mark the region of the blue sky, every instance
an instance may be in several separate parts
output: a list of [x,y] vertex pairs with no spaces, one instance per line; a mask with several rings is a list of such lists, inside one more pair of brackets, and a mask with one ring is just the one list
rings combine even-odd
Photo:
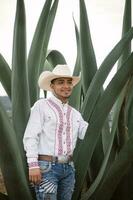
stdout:
[[[103,60],[114,46],[121,38],[122,20],[124,9],[125,0],[110,0],[112,1],[104,0],[85,0],[86,5],[92,38],[93,43],[96,55],[98,66],[100,65]],[[68,65],[73,67],[75,62],[76,54],[76,44],[75,37],[74,26],[72,18],[72,14],[73,14],[78,25],[79,22],[79,11],[78,0],[59,0],[59,5],[52,33],[50,40],[49,49],[56,49],[62,52],[67,61]],[[0,0],[0,11],[1,15],[0,20],[0,52],[11,66],[12,49],[13,27],[15,15],[16,4],[16,0]],[[27,25],[27,49],[29,49],[30,45],[36,25],[38,19],[45,0],[25,0],[26,13]],[[0,85],[0,95],[6,94]]]

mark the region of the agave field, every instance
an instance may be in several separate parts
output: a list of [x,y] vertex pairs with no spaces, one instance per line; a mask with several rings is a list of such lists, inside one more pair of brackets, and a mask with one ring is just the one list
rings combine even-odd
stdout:
[[[89,122],[89,126],[87,130],[85,138],[82,142],[79,139],[74,154],[74,159],[76,170],[76,180],[75,189],[72,200],[133,200],[133,132],[133,80],[132,76],[133,72],[133,54],[131,50],[131,41],[133,37],[133,29],[131,23],[131,0],[125,0],[125,6],[123,16],[122,36],[115,46],[108,54],[100,66],[97,66],[95,51],[91,37],[91,27],[89,27],[89,22],[85,0],[79,0],[79,7],[80,11],[79,24],[74,23],[77,46],[77,55],[73,72],[74,76],[81,74],[81,81],[75,88],[69,102],[73,106],[81,112],[85,120]],[[28,184],[27,167],[22,141],[24,132],[30,112],[30,108],[39,97],[40,92],[37,83],[39,75],[43,70],[50,70],[54,68],[56,64],[63,64],[68,63],[62,53],[56,50],[49,51],[48,46],[50,40],[50,36],[56,15],[58,11],[58,5],[61,0],[46,0],[38,21],[29,52],[27,54],[26,45],[26,21],[24,0],[17,0],[14,28],[12,56],[12,66],[9,66],[4,57],[0,53],[0,80],[12,103],[12,119],[11,121],[0,101],[0,165],[7,193],[0,192],[0,199],[4,200],[8,199],[13,200],[30,200],[35,199],[34,193]],[[117,70],[112,79],[104,90],[103,85],[116,62],[118,63]],[[43,96],[48,96],[45,92]]]

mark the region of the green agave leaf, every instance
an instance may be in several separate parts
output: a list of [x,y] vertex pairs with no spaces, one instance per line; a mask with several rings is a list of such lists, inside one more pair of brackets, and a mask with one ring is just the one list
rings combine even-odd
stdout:
[[10,98],[11,98],[11,70],[8,64],[2,55],[0,53],[0,80],[5,90]]
[[[109,121],[108,116],[102,128],[100,135],[100,137],[99,137],[94,151],[89,165],[89,169],[90,181],[92,184],[93,186],[93,184],[97,178],[99,172],[101,168],[102,162],[103,164],[104,157],[106,154],[109,147],[110,142],[111,138],[111,135],[109,127]],[[89,188],[90,191],[91,187],[91,185]],[[107,166],[106,169],[107,171]],[[109,161],[110,163],[110,160]]]
[[133,133],[132,134],[133,127],[132,119],[133,115],[133,91],[132,93],[133,89],[132,86],[133,88],[133,77],[132,77],[128,85],[127,89],[128,93],[127,91],[126,106],[126,118],[125,116],[126,120],[126,125],[127,123],[129,138]]
[[98,191],[95,196],[96,199],[101,200],[110,200],[115,190],[118,185],[118,184],[124,175],[128,170],[133,160],[133,137],[131,137],[121,150],[116,159],[110,168],[111,169],[107,172],[106,176],[100,186]]
[[[117,131],[119,143],[119,148],[121,148],[126,141],[127,139],[127,132],[125,127],[126,125],[126,120],[125,115],[126,117],[126,109],[125,102],[127,94],[128,83],[127,83],[124,88],[116,103],[116,104],[115,108],[120,107],[121,107],[119,115],[118,124],[118,131]],[[130,30],[131,26],[131,0],[126,0],[125,7],[123,22],[122,38],[124,36],[126,32]],[[119,60],[118,65],[118,70],[121,67],[122,63],[126,62],[125,61],[131,53],[131,42],[125,47],[123,52]],[[113,112],[117,112],[118,109],[115,109],[117,110]]]
[[51,71],[53,70],[53,66],[49,63],[47,59],[46,58],[44,65],[44,69],[42,70]]
[[[117,112],[114,114],[112,123],[112,127],[110,135],[108,139],[109,140],[108,143],[108,149],[106,146],[106,153],[102,164],[98,174],[95,180],[90,187],[86,193],[82,196],[81,200],[87,200],[92,198],[93,200],[93,197],[96,193],[97,192],[97,188],[100,186],[101,182],[102,181],[105,174],[105,170],[106,170],[110,154],[111,154],[111,150],[113,145],[114,139],[116,132],[117,126],[119,115],[120,110],[121,106],[119,107],[117,107],[116,110]],[[122,102],[121,103],[122,105]]]
[[[86,9],[84,1],[80,0],[80,36],[81,54],[81,60],[82,72],[83,77],[82,75],[83,88],[85,96],[89,86],[97,70],[97,66],[95,54],[93,47],[92,41],[91,40],[91,36],[89,28],[89,24],[88,22]],[[99,94],[102,93],[102,88],[100,88],[99,93]],[[86,112],[88,112],[87,110]],[[84,106],[84,103],[83,104]]]
[[52,67],[53,68],[58,64],[66,64],[66,61],[64,57],[60,52],[56,50],[53,50],[49,52],[47,56],[47,59],[50,64]]
[[[130,30],[131,26],[131,17],[132,19],[131,15],[132,17],[131,10],[131,0],[126,0],[125,3],[125,7],[123,21],[123,23],[122,36],[123,38],[127,31],[128,32]],[[125,49],[124,47],[124,50],[119,60],[118,65],[118,69],[128,57],[131,53],[131,41],[126,47]]]
[[79,76],[81,71],[81,56],[80,49],[81,51],[80,44],[80,40],[79,31],[76,23],[74,19],[75,18],[73,18],[75,30],[76,39],[77,49],[77,53],[75,65],[73,72],[74,77],[75,76]]
[[14,128],[17,135],[19,144],[23,151],[23,149],[22,140],[24,131],[26,126],[30,111],[29,91],[28,82],[26,54],[26,32],[25,15],[25,11],[24,4],[23,0],[18,0],[17,2],[17,6],[15,22],[14,29],[13,52],[12,59],[12,119]]
[[[82,114],[85,119],[89,119],[91,116],[96,103],[99,97],[100,93],[101,90],[100,90],[110,71],[117,60],[120,56],[122,52],[126,46],[131,40],[133,36],[133,29],[132,27],[112,50],[109,54],[105,59],[98,70],[97,71],[87,91],[83,105],[82,110]],[[88,110],[86,110],[86,105],[88,108]]]
[[90,182],[93,183],[97,176],[102,164],[104,157],[103,147],[102,140],[102,136],[101,133],[99,137],[93,153],[89,166],[89,172],[90,178]]
[[69,104],[73,107],[78,110],[80,110],[81,95],[81,80],[74,88],[72,93],[69,99]]
[[[46,58],[44,65],[44,69],[42,70],[48,71],[52,71],[53,69],[52,65],[49,63],[47,59]],[[47,96],[47,91],[43,91],[44,95],[44,98],[48,97]]]
[[[133,72],[132,64],[133,62],[133,53],[129,58],[118,71],[115,75],[110,83],[99,100],[97,104],[89,122],[90,123],[84,140],[83,139],[82,144],[80,147],[78,155],[78,158],[75,163],[77,172],[76,175],[76,189],[74,193],[74,200],[77,200],[79,196],[87,170],[91,159],[100,134],[101,130],[106,119],[112,107],[118,96],[122,90],[127,81],[129,77]],[[88,107],[85,108],[88,110]],[[87,154],[85,153],[88,152]]]
[[[112,144],[113,146],[114,137],[116,133],[118,126],[118,120],[119,122],[119,134],[120,132],[119,139],[119,145],[125,144],[123,143],[126,142],[127,138],[126,139],[127,135],[126,132],[124,129],[123,124],[125,120],[125,112],[123,109],[124,104],[123,103],[125,96],[127,92],[127,84],[126,84],[119,97],[114,107],[113,116],[114,118],[112,124],[112,130],[110,135],[111,137],[111,142],[109,138],[108,140],[110,143],[109,147],[107,152],[102,166],[98,176],[97,177],[95,181],[89,189],[87,193],[86,192],[86,197],[91,195],[91,193],[93,194],[92,196],[96,193],[96,189],[100,184],[102,179],[105,172],[105,169],[107,165],[111,152]],[[131,28],[131,1],[126,1],[124,17],[123,24],[123,29],[122,38],[128,30]],[[130,54],[131,52],[131,43],[129,43],[124,50],[119,60],[118,65],[118,70]]]
[[46,58],[47,48],[54,20],[58,4],[58,0],[55,0],[51,10],[50,9],[52,1],[53,0],[46,0],[46,1],[39,19],[34,36],[30,50],[28,58],[29,76],[29,85],[30,91],[31,107],[38,98],[39,90],[37,82],[38,81],[38,77],[40,73],[43,69],[45,60]]
[[57,10],[59,0],[55,0],[51,9],[49,15],[46,28],[46,33],[44,38],[44,42],[43,49],[41,53],[41,57],[40,68],[40,72],[42,72],[42,69],[46,58],[47,52],[48,43],[50,38],[51,33],[54,21]]
[[[119,116],[117,119],[117,121],[113,123],[117,124],[116,126],[116,130],[118,135],[117,135],[119,143],[119,148],[121,148],[126,141],[128,137],[127,131],[126,128],[125,110],[125,98],[127,91],[128,81],[127,83],[123,89],[123,90],[120,95],[115,104],[117,104],[114,107],[114,116],[119,114]],[[118,112],[119,110],[119,113]]]
[[[123,125],[125,122],[126,117],[125,116],[125,110],[124,106],[125,104],[124,102],[125,96],[127,93],[127,91],[128,83],[127,83],[121,93],[116,103],[114,104],[117,104],[113,107],[115,108],[113,114],[114,118],[112,124],[112,129],[111,134],[110,134],[112,138],[110,142],[110,145],[108,150],[108,154],[106,153],[105,161],[106,163],[105,167],[107,165],[107,161],[109,158],[110,152],[111,154],[111,150],[113,143],[114,138],[117,128],[119,127],[119,141],[119,146],[124,144],[126,142],[127,138],[127,132],[125,128]],[[122,37],[130,30],[131,26],[131,0],[127,0],[125,4],[125,8],[123,20],[123,26]],[[118,66],[118,70],[131,53],[131,42],[125,47],[123,52],[120,58],[119,59]],[[120,125],[118,127],[118,122],[119,124]]]
[[4,179],[5,184],[9,198],[9,199],[18,200],[18,199],[23,200],[25,199],[32,200],[31,196],[27,182],[25,172],[23,166],[23,162],[21,156],[20,149],[18,145],[18,143],[15,132],[3,107],[2,106],[1,101],[0,104],[0,123],[1,121],[0,130],[0,165]]
[[[80,110],[81,104],[81,89],[82,85],[81,80],[74,88],[72,94],[69,99],[69,104],[73,107],[78,110]],[[73,17],[75,28],[76,39],[77,45],[77,54],[75,66],[73,72],[73,76],[79,76],[81,71],[81,62],[80,57],[81,59],[80,48],[79,33],[78,28],[74,19]]]
[[[107,115],[107,119],[106,119],[104,124],[103,125],[100,135],[100,137],[99,137],[94,151],[89,165],[90,170],[88,171],[90,171],[91,183],[93,183],[97,176],[102,164],[103,160],[108,148],[111,138],[111,136],[109,126],[109,118]],[[102,89],[101,94],[102,96],[103,91]],[[100,95],[99,98],[100,100]]]
[[102,129],[102,139],[103,149],[104,155],[106,153],[109,145],[111,135],[110,132],[110,121],[111,115],[109,112],[109,116],[108,116]]
[[28,69],[29,85],[30,97],[31,107],[38,98],[38,87],[37,82],[39,74],[40,66],[41,52],[43,47],[44,35],[46,31],[46,26],[49,14],[52,1],[53,0],[46,0],[46,1],[43,8],[37,25],[34,35],[31,45],[28,58]]
[[[38,73],[40,64],[40,60],[42,48],[44,39],[44,35],[46,31],[46,26],[49,14],[52,1],[53,0],[46,0],[46,1],[43,8],[37,24],[36,28],[31,45],[29,52],[28,59],[29,78],[29,84],[33,85],[30,83],[30,79],[31,79],[33,75],[35,76]],[[32,79],[34,80],[36,78]],[[34,70],[34,74],[33,73]]]
[[[133,113],[132,115],[133,105],[133,91],[132,93],[133,87],[133,77],[132,77],[128,84],[127,89],[128,93],[127,91],[126,104],[126,122],[128,129],[129,136],[130,135],[132,135],[133,125],[132,121]],[[126,6],[129,13],[129,16],[127,12],[127,15],[125,14],[126,15],[125,20],[123,23],[126,24],[127,22],[127,26],[129,26],[131,22],[131,0],[127,0],[126,2]],[[128,50],[127,48],[127,52],[128,54],[130,49]],[[131,46],[128,47],[131,48]],[[126,55],[126,52],[125,53]]]
[[89,26],[89,25],[86,8],[84,0],[81,0],[79,1],[80,5],[80,36],[81,54],[81,64],[83,75],[83,90],[85,95],[91,82],[93,77],[95,74],[97,70],[97,67],[95,55],[92,42],[91,37]]
[[[92,180],[93,178],[97,172],[97,170],[99,167],[103,153],[102,148],[100,144],[101,144],[101,142],[99,139],[99,145],[96,146],[101,147],[99,150],[98,148],[96,148],[94,153],[93,156],[90,169],[89,170],[91,178]],[[70,98],[69,103],[78,110],[80,110],[82,106],[81,103],[81,98],[83,98],[81,94],[82,94],[81,91],[81,81],[75,88],[73,92],[71,97]],[[79,34],[78,28],[74,20],[75,28],[76,37],[77,45],[77,57],[74,71],[73,75],[74,75],[78,76],[81,70],[80,67],[81,69],[81,58],[80,49],[81,51],[80,47]],[[98,154],[99,152],[100,150],[101,152],[100,156],[97,156],[97,149],[98,149]],[[80,143],[80,141],[78,141],[77,146],[77,148],[75,149],[78,149],[78,147]],[[75,152],[74,154],[76,158],[77,151],[77,150]],[[95,163],[93,163],[93,160],[95,160]],[[107,133],[107,128],[106,130],[106,135]],[[103,131],[104,133],[104,130]]]

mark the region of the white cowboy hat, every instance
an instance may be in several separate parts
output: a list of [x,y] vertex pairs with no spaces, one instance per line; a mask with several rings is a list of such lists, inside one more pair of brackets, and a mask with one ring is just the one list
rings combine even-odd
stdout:
[[79,82],[80,78],[79,76],[72,76],[69,68],[67,65],[59,65],[58,63],[51,73],[51,71],[45,71],[41,73],[38,81],[38,84],[41,89],[48,91],[52,91],[52,88],[50,87],[51,83],[51,81],[57,78],[63,77],[72,78],[73,87],[74,86]]

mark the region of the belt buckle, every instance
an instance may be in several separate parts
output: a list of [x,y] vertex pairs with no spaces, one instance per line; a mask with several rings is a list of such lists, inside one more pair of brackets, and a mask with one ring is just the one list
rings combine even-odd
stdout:
[[66,155],[60,155],[62,156],[58,156],[58,162],[61,163],[67,163],[69,159],[70,158]]

